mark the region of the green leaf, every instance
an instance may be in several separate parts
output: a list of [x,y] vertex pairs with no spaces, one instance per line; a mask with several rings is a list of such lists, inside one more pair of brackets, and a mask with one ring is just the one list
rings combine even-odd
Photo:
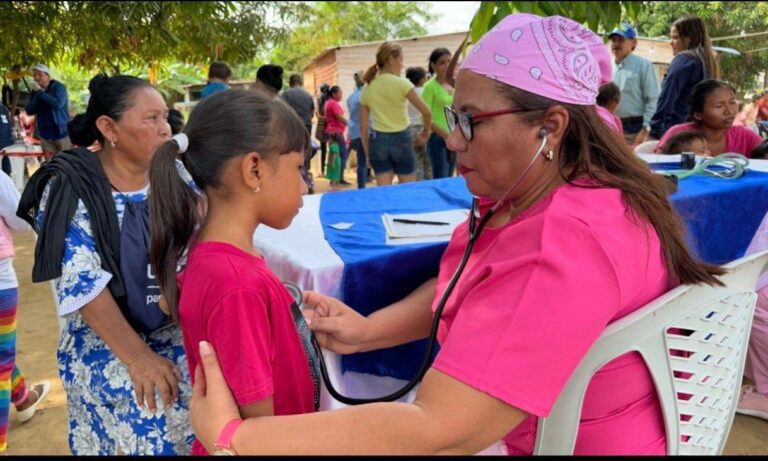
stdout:
[[[497,6],[497,4],[502,2],[482,2],[478,11],[475,15],[471,23],[471,41],[476,44],[482,35],[490,29],[489,23]],[[516,1],[511,3],[517,3]]]
[[488,27],[489,30],[493,28],[497,24],[505,17],[512,13],[508,3],[504,2],[500,2],[496,11],[493,16],[489,22]]

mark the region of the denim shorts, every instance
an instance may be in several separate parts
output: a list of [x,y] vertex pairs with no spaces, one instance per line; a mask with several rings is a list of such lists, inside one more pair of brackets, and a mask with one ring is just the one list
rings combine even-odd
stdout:
[[393,171],[398,175],[409,175],[415,173],[415,154],[413,148],[410,127],[400,132],[388,133],[373,131],[374,135],[370,140],[370,163],[375,173],[385,173]]

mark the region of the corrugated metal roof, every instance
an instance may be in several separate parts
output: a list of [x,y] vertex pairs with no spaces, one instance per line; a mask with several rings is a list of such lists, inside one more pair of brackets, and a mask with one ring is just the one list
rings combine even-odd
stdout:
[[343,45],[338,45],[327,48],[314,58],[304,69],[305,70],[311,65],[322,58],[329,53],[333,51],[345,48],[361,47],[386,41],[393,42],[398,42],[413,41],[427,38],[462,34],[466,35],[469,31],[456,32],[439,34],[427,35],[387,40],[382,40],[365,42]]

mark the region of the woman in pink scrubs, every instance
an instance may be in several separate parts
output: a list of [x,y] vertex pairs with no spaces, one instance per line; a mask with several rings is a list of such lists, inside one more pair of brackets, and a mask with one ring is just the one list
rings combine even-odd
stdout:
[[[681,223],[667,200],[668,185],[629,150],[622,138],[603,123],[594,105],[599,86],[610,79],[610,57],[600,37],[567,18],[516,14],[506,17],[474,46],[458,72],[453,107],[445,110],[451,130],[447,147],[458,153],[458,167],[472,193],[481,198],[481,216],[494,211],[475,243],[469,262],[445,306],[437,333],[441,349],[421,384],[414,403],[375,403],[308,415],[254,418],[242,422],[219,374],[214,353],[206,343],[200,344],[208,383],[198,378],[191,405],[192,423],[199,439],[212,449],[215,441],[242,454],[410,454],[472,454],[502,439],[508,454],[531,454],[538,418],[547,416],[573,370],[608,324],[634,311],[680,283],[715,283],[722,269],[695,261],[685,246]],[[666,442],[662,415],[652,381],[640,357],[632,352],[609,363],[594,376],[586,393],[575,454],[665,454]],[[468,223],[457,227],[442,259],[438,276],[399,302],[364,317],[338,301],[313,292],[305,292],[305,303],[315,308],[310,324],[323,347],[344,354],[393,346],[427,336],[433,312],[468,243]]]

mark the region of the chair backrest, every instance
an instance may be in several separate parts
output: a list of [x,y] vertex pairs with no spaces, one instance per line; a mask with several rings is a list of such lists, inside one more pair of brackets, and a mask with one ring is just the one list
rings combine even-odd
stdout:
[[631,314],[609,325],[588,352],[570,378],[547,418],[539,418],[534,454],[573,454],[584,395],[590,379],[606,363],[627,352],[636,351],[642,356],[652,375],[661,404],[666,429],[668,454],[718,455],[722,453],[733,420],[738,399],[756,298],[757,279],[768,267],[768,251],[747,256],[726,265],[728,273],[719,278],[726,286],[682,285],[672,290]]
[[658,144],[659,141],[655,140],[653,141],[647,141],[640,144],[634,147],[634,152],[639,154],[642,153],[647,153],[645,154],[654,153],[655,148]]

